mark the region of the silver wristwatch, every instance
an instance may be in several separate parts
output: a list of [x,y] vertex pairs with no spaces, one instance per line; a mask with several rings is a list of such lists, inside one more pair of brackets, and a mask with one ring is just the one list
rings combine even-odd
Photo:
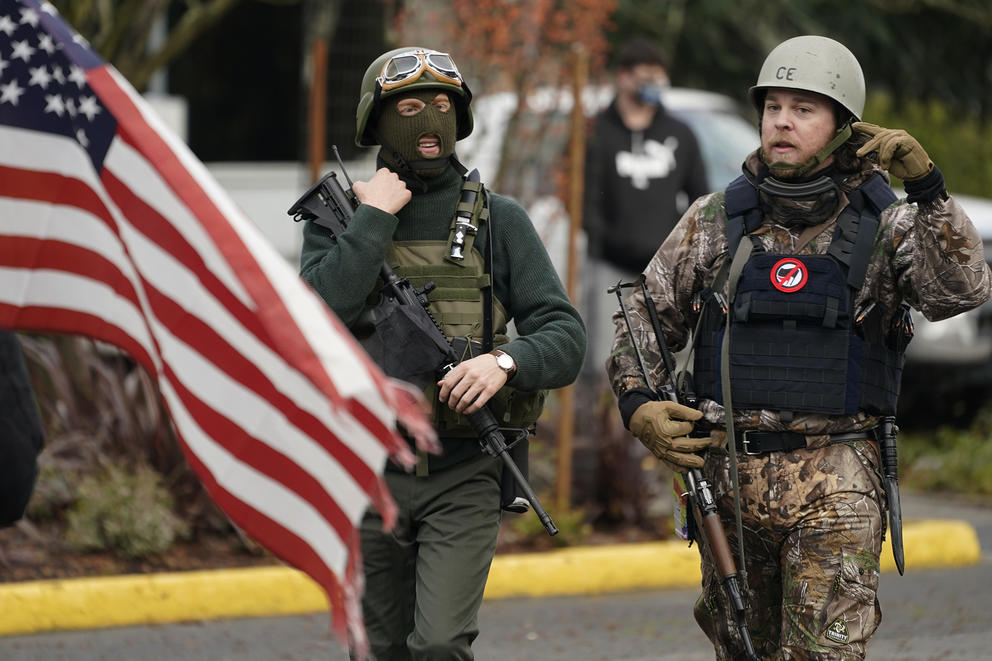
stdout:
[[515,373],[517,368],[514,359],[504,351],[496,349],[490,353],[495,356],[497,361],[497,365],[506,373],[508,378],[512,377]]

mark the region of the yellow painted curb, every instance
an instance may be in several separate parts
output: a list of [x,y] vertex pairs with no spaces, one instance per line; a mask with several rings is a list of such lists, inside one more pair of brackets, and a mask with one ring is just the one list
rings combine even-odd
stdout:
[[609,546],[581,547],[538,553],[517,554],[498,556],[494,561],[485,592],[485,598],[590,594],[638,589],[685,587],[700,584],[699,555],[695,547],[691,548],[684,542],[672,541]]
[[[329,605],[322,590],[301,572],[283,567],[258,568],[120,576],[0,584],[0,635],[235,617],[299,614],[326,611]],[[494,560],[485,594],[487,599],[521,596],[567,595],[698,586],[700,579],[698,551],[681,542],[659,542],[612,546],[582,547],[541,553],[501,555]],[[979,563],[981,555],[977,534],[971,525],[961,520],[908,521],[904,530],[907,572],[917,569],[961,566]],[[888,541],[882,553],[882,571],[895,571]]]
[[0,634],[26,633],[53,630],[84,629],[217,618],[309,613],[328,609],[328,602],[322,590],[300,571],[274,566],[258,568],[167,573],[0,584]]
[[[906,573],[916,569],[965,566],[979,563],[981,559],[981,549],[977,534],[973,526],[965,521],[953,520],[922,520],[906,523],[903,531]],[[892,554],[890,537],[887,533],[881,556],[881,568],[883,572],[896,570]]]

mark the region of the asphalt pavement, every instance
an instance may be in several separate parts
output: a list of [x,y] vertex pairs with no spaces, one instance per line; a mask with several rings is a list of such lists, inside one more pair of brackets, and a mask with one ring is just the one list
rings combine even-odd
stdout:
[[[699,588],[687,588],[534,598],[486,599],[480,613],[481,634],[473,646],[476,661],[712,661],[713,650],[692,618],[691,609]],[[349,657],[330,633],[326,613],[289,616],[228,619],[57,632],[0,637],[0,657],[5,661],[345,661]],[[992,592],[986,589],[992,569],[992,556],[986,555],[981,564],[964,567],[911,570],[904,577],[892,572],[883,574],[879,596],[884,618],[869,646],[870,661],[971,661],[988,658],[992,637]]]
[[[322,630],[292,636],[316,646],[314,658],[334,658],[335,643],[327,635],[326,601],[318,588],[300,573],[283,567],[0,584],[0,658],[105,658],[83,655],[78,643],[95,630],[117,650],[126,649],[135,632],[146,630],[162,637],[169,627],[147,625],[183,622],[199,623],[183,625],[182,646],[196,653],[199,633],[223,631],[247,621],[258,646],[266,641],[275,646],[278,636],[259,635],[269,627],[282,627],[289,620]],[[536,623],[542,613],[552,620],[563,620],[570,630],[542,631],[551,625],[537,623],[531,630],[520,632],[524,646],[561,637],[576,644],[582,632],[599,631],[615,637],[608,622],[581,624],[581,610],[569,616],[569,607],[597,611],[596,604],[619,598],[623,609],[634,608],[642,597],[659,604],[658,594],[673,595],[673,612],[686,621],[699,580],[697,551],[675,541],[617,546],[579,548],[535,554],[515,554],[496,557],[482,613],[484,631],[497,626],[486,624],[505,612],[517,623],[526,611]],[[920,588],[911,578],[939,570],[941,578],[932,578],[934,597],[904,614],[899,636],[912,638],[914,620],[926,606],[934,609],[935,617],[948,614],[956,580],[962,589],[992,584],[990,554],[992,547],[992,506],[905,494],[907,578],[896,575],[888,547],[883,553],[883,595],[888,584],[905,591]],[[992,621],[971,634],[977,649],[985,649],[991,642]],[[49,651],[36,656],[18,656],[16,652],[35,647]],[[906,643],[897,638],[887,643],[893,651]],[[890,608],[904,607],[908,600],[898,597]],[[52,656],[54,649],[69,649],[69,656]],[[490,645],[506,637],[485,637]],[[277,616],[309,614],[301,619]],[[183,658],[222,658],[195,655]],[[269,658],[293,658],[275,654]]]

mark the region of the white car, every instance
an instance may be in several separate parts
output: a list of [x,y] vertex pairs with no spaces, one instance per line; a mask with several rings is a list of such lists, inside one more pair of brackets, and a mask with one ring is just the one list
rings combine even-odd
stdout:
[[[744,117],[744,107],[726,95],[702,90],[683,88],[667,88],[662,96],[665,106],[670,113],[690,125],[700,143],[712,190],[722,189],[741,173],[741,165],[745,156],[756,148],[760,141],[756,125]],[[492,181],[498,169],[503,137],[508,121],[517,107],[516,95],[511,91],[480,96],[472,101],[475,124],[473,134],[458,144],[459,157],[479,170],[483,181]],[[569,122],[572,105],[571,92],[542,89],[527,97],[526,110],[536,115],[553,112],[558,122]],[[589,86],[583,94],[584,113],[590,117],[607,107],[615,94],[610,86]],[[562,150],[554,148],[543,150],[529,144],[531,163],[537,167],[551,165],[539,162],[544,154],[556,159]],[[567,132],[561,132],[556,146],[560,147],[567,141]],[[547,135],[543,135],[542,141],[555,142]]]
[[[568,129],[572,107],[571,91],[543,88],[526,98],[526,115],[554,118],[540,140],[527,146],[527,157],[515,179],[530,181],[528,190],[520,193],[524,198],[538,190],[531,200],[524,200],[529,214],[543,240],[563,282],[566,277],[569,217],[559,197],[541,189],[542,179],[546,179],[567,147]],[[700,144],[711,189],[721,190],[740,174],[744,158],[760,144],[756,123],[745,118],[745,107],[726,95],[696,89],[667,88],[662,99],[668,111],[691,126]],[[457,153],[463,162],[479,170],[482,181],[494,183],[503,151],[503,138],[508,123],[518,106],[516,95],[513,91],[481,95],[472,101],[475,126],[472,134],[459,143]],[[589,86],[583,93],[584,112],[589,118],[608,106],[615,94],[611,86]],[[585,253],[584,234],[580,230],[575,253],[580,256]]]
[[[976,365],[983,365],[992,359],[992,327],[987,327],[992,311],[992,301],[980,307],[948,319],[937,322],[928,322],[919,313],[914,311],[915,335],[907,350],[907,359],[918,363],[950,367]],[[992,263],[992,200],[962,195],[953,195],[955,199],[965,210],[983,238],[986,261]]]
[[679,88],[665,90],[664,101],[669,112],[690,126],[696,136],[701,148],[711,189],[720,191],[741,174],[744,158],[758,147],[760,138],[756,123],[747,120],[742,114],[742,106],[725,95],[705,91]]
[[[907,416],[918,413],[920,409],[933,412],[933,418],[949,422],[947,415],[957,416],[963,419],[984,403],[992,392],[992,302],[987,302],[980,307],[939,322],[929,322],[914,310],[915,334],[907,349],[900,408]],[[968,214],[983,240],[986,261],[992,265],[992,199],[956,194],[951,194]]]

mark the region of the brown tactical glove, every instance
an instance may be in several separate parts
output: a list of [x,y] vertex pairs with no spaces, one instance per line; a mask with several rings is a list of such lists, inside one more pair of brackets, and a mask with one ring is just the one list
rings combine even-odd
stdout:
[[901,180],[913,181],[925,177],[934,169],[934,165],[926,152],[917,140],[901,129],[889,129],[865,122],[856,122],[851,125],[853,130],[872,137],[869,141],[857,151],[857,156],[862,157],[872,152],[877,152],[877,162],[880,167]]
[[694,453],[713,446],[714,440],[708,437],[700,438],[691,438],[687,436],[693,430],[693,421],[700,419],[703,415],[700,411],[669,401],[649,401],[637,408],[631,417],[629,428],[648,450],[672,469],[678,471],[684,471],[688,468],[702,468],[704,459]]

